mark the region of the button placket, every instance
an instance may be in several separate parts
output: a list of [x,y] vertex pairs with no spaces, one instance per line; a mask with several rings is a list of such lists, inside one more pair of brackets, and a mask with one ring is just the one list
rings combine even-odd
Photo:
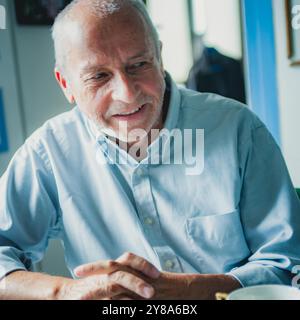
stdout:
[[148,174],[148,167],[144,166],[144,167],[137,168],[135,172],[132,177],[132,187],[140,220],[142,224],[148,240],[152,247],[153,246],[162,245],[163,243],[158,217],[151,190],[149,177]]
[[164,266],[168,269],[172,269],[174,266],[174,262],[171,260],[166,260],[164,265],[166,265]]
[[144,222],[145,220],[145,224],[150,225],[150,226],[154,224],[154,220],[152,218],[149,217],[145,218]]
[[176,255],[171,248],[167,246],[161,232],[160,222],[152,194],[150,180],[148,173],[148,167],[142,169],[142,172],[137,170],[142,168],[137,168],[133,174],[132,179],[132,187],[140,220],[150,245],[156,253],[162,269],[166,271],[179,273],[183,271],[179,261]]
[[183,272],[183,270],[179,260],[177,256],[173,250],[169,247],[168,246],[164,246],[162,247],[156,247],[154,248],[159,258],[162,269],[169,272],[174,272],[179,273]]

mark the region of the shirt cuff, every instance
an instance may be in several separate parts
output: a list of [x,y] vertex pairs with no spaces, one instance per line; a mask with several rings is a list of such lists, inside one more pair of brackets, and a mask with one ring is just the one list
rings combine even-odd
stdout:
[[27,271],[27,269],[23,266],[25,265],[19,264],[6,264],[3,266],[1,262],[0,271],[0,281],[9,274],[15,271],[20,270]]
[[262,265],[257,263],[249,263],[245,265],[237,268],[235,268],[226,274],[231,276],[235,278],[240,283],[242,287],[246,287],[258,285],[269,284],[278,284],[291,285],[291,275],[289,271],[285,270],[279,269],[273,266]]
[[0,280],[2,279],[10,273],[17,270],[27,270],[26,266],[24,265],[16,252],[17,251],[12,248],[6,247],[0,247]]

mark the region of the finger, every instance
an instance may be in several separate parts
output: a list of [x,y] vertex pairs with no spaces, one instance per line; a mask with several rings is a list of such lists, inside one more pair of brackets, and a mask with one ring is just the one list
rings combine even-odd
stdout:
[[143,273],[147,276],[155,279],[159,278],[160,274],[161,274],[159,270],[152,264],[145,259],[136,255],[132,253],[125,253],[116,260],[118,262],[122,264],[132,268]]
[[144,298],[148,299],[154,296],[155,292],[154,288],[149,284],[142,279],[130,273],[123,271],[117,271],[108,276],[110,280],[118,284],[124,288],[129,290]]
[[74,274],[78,277],[84,277],[98,274],[109,274],[122,268],[122,266],[118,262],[111,260],[107,260],[109,261],[99,261],[92,263],[86,264],[79,266],[73,270]]

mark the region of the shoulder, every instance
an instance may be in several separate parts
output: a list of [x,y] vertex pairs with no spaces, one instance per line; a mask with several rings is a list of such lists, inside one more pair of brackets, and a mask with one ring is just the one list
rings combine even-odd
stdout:
[[[211,113],[216,113],[221,115],[231,113],[237,113],[241,112],[247,114],[252,113],[247,106],[239,102],[216,94],[210,93],[202,93],[187,89],[180,88],[181,98],[181,107],[183,112],[193,112],[201,114],[205,111]],[[247,111],[243,110],[246,108]]]
[[85,129],[84,120],[76,106],[75,108],[68,112],[63,113],[50,119],[28,137],[20,150],[26,153],[33,152],[46,161],[50,154],[55,154],[59,155],[67,152],[74,145],[74,141],[81,142],[78,140],[87,134]]
[[186,89],[180,89],[181,95],[181,103],[179,125],[183,127],[191,126],[205,129],[209,131],[220,129],[222,131],[237,131],[240,133],[245,130],[251,133],[251,131],[264,126],[260,119],[251,111],[249,107],[237,101],[214,94],[210,93],[201,93]]
[[74,136],[74,138],[84,129],[83,120],[81,115],[76,106],[75,108],[68,112],[63,113],[52,118],[48,120],[39,128],[31,134],[25,143],[31,145],[32,147],[36,147],[41,144],[46,143],[62,142],[69,136]]

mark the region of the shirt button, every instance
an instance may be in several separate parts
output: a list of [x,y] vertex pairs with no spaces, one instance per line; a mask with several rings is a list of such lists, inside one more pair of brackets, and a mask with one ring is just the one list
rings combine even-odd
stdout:
[[145,219],[145,223],[148,225],[153,225],[154,224],[154,220],[153,219],[148,217],[148,218]]
[[174,267],[174,262],[171,260],[167,260],[165,263],[165,267],[168,269],[170,269]]

